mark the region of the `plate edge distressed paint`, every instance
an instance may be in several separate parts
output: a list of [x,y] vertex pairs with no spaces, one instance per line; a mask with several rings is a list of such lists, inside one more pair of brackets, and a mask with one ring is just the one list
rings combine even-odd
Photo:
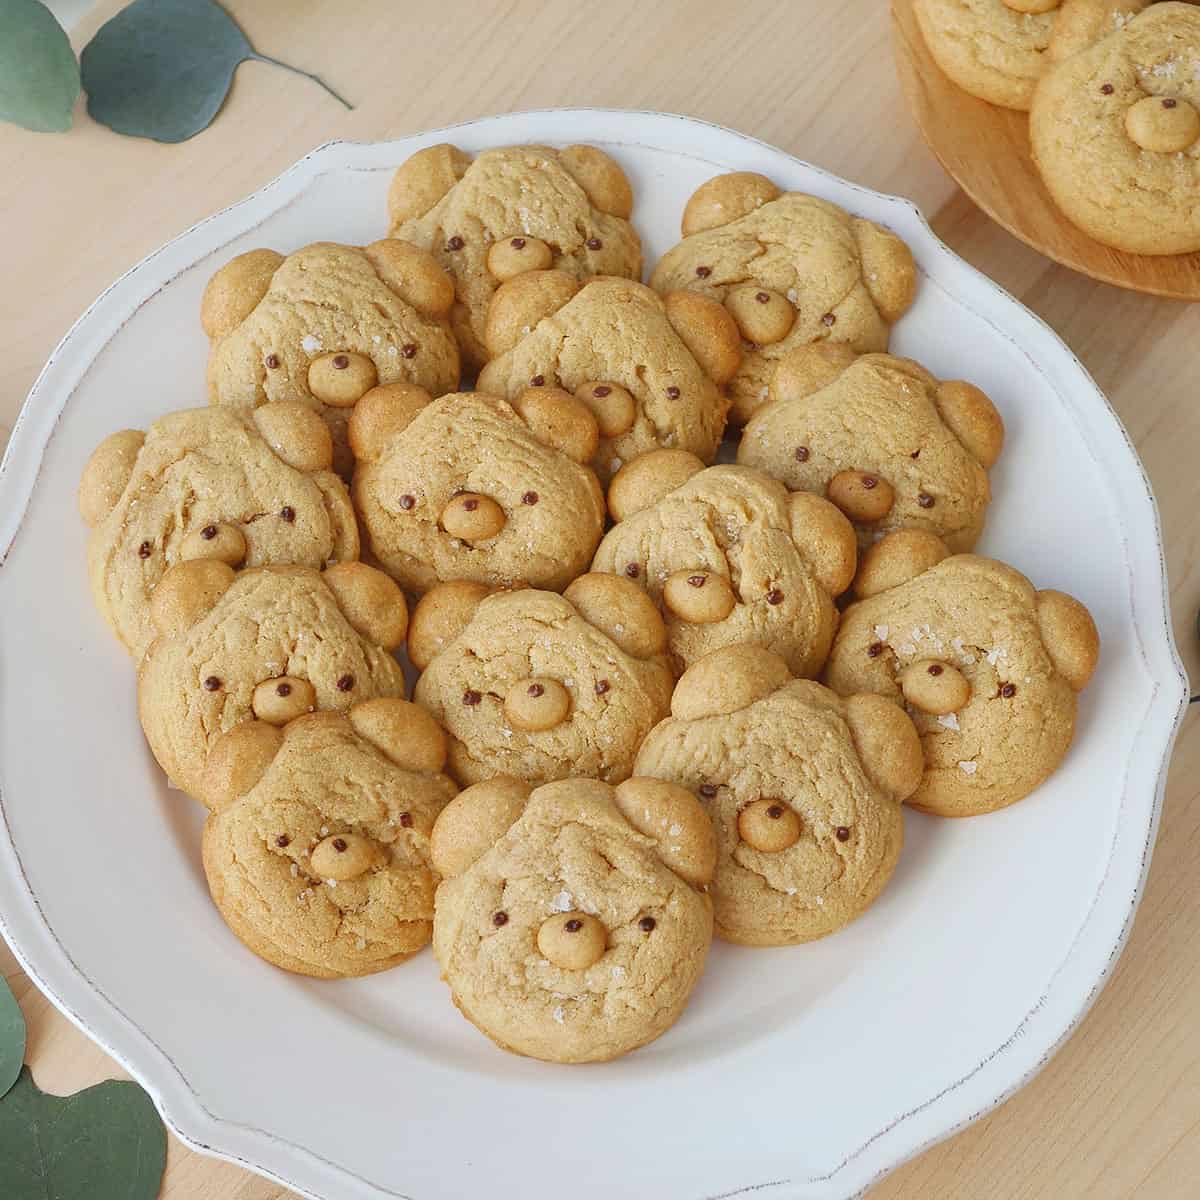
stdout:
[[[744,1190],[780,1197],[852,1197],[908,1158],[977,1119],[1032,1078],[1083,1018],[1106,981],[1128,936],[1147,873],[1161,805],[1170,750],[1186,707],[1187,683],[1172,639],[1158,514],[1148,480],[1120,422],[1086,372],[1051,329],[941,244],[912,203],[851,185],[751,138],[691,118],[608,110],[581,109],[509,114],[380,144],[330,143],[313,152],[254,195],[209,218],[155,252],[110,286],[76,323],[50,357],[18,419],[0,471],[0,565],[18,536],[49,440],[75,387],[106,342],[134,312],[185,269],[296,200],[325,173],[393,167],[414,150],[461,130],[493,144],[582,140],[666,148],[682,154],[702,143],[706,155],[739,166],[782,160],[821,179],[824,188],[886,209],[886,219],[915,250],[929,286],[942,287],[960,300],[967,284],[981,292],[993,310],[1003,310],[1007,327],[1019,326],[1031,358],[1052,356],[1089,400],[1089,431],[1104,438],[1109,458],[1122,466],[1109,483],[1121,501],[1127,572],[1142,664],[1155,685],[1134,745],[1109,863],[1073,946],[1019,1026],[971,1072],[909,1112],[901,1112],[823,1178],[796,1178],[773,1184],[748,1178]],[[326,1200],[359,1200],[404,1194],[385,1190],[260,1128],[225,1121],[206,1110],[165,1050],[82,973],[53,932],[23,874],[0,794],[0,929],[27,972],[62,1012],[145,1084],[170,1127],[192,1148],[242,1164],[299,1192]]]

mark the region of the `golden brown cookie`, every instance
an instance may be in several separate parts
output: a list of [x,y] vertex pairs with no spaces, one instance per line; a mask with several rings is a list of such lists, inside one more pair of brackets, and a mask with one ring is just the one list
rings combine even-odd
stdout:
[[561,388],[574,395],[596,418],[600,441],[591,462],[604,484],[627,461],[651,449],[667,446],[688,451],[707,462],[713,461],[724,430],[728,403],[721,389],[737,368],[740,355],[737,330],[727,313],[712,300],[682,292],[660,297],[639,283],[618,279],[595,280],[582,287],[562,272],[544,271],[520,276],[499,288],[488,311],[487,342],[494,356],[479,376],[479,387],[514,401],[536,388]]
[[797,675],[814,676],[824,663],[838,621],[833,599],[850,585],[856,566],[855,532],[833,504],[805,492],[792,495],[774,479],[747,467],[723,465],[705,469],[697,458],[688,463],[678,451],[657,451],[636,459],[619,473],[610,486],[610,508],[619,522],[605,537],[593,561],[593,569],[623,577],[645,588],[664,616],[673,665],[680,671],[720,646],[741,642],[765,646],[779,654]]
[[794,945],[831,934],[861,915],[875,900],[891,876],[904,842],[903,801],[919,783],[923,766],[919,740],[912,723],[898,706],[870,694],[841,698],[817,683],[792,679],[784,660],[760,647],[733,644],[698,661],[679,680],[672,703],[672,716],[649,733],[638,755],[634,773],[671,781],[695,793],[711,816],[716,831],[717,863],[712,890],[716,932],[727,940],[755,946]]
[[828,343],[799,348],[782,359],[772,381],[769,402],[747,423],[738,451],[738,461],[766,472],[792,488],[827,496],[854,523],[863,547],[896,528],[920,528],[940,535],[954,551],[971,550],[981,533],[991,495],[987,471],[996,461],[1003,445],[1004,427],[996,408],[981,390],[963,381],[939,381],[917,363],[885,354],[857,355],[850,347]]
[[244,253],[223,266],[207,284],[201,306],[201,323],[211,342],[207,375],[211,403],[249,410],[270,401],[295,400],[314,408],[327,420],[333,436],[335,470],[348,478],[350,465],[345,426],[358,399],[377,384],[411,383],[439,396],[458,387],[460,354],[447,318],[454,298],[453,283],[430,255],[406,242],[387,238],[362,248],[318,242],[286,256],[264,249]]
[[1034,158],[1054,200],[1073,223],[1101,242],[1132,253],[1156,255],[1186,253],[1200,249],[1200,207],[1195,202],[1200,183],[1200,9],[1187,3],[1157,3],[1093,46],[1061,64],[1040,83],[1031,109],[1030,130]]
[[309,409],[295,402],[275,402],[248,413],[212,408],[176,412],[157,421],[147,432],[125,429],[106,438],[88,460],[79,487],[80,512],[92,529],[88,545],[88,565],[94,603],[136,660],[156,634],[150,614],[150,596],[165,572],[178,562],[210,558],[237,567],[284,563],[320,568],[332,562],[356,560],[360,549],[357,524],[344,483],[331,471],[332,453],[329,428]]
[[320,572],[299,566],[269,566],[235,573],[227,564],[210,558],[183,562],[166,572],[151,599],[151,615],[158,633],[141,660],[138,679],[138,713],[153,754],[172,782],[190,795],[204,798],[204,770],[214,743],[221,734],[254,717],[277,726],[314,710],[345,710],[367,699],[405,696],[404,671],[389,652],[403,642],[408,624],[404,594],[386,574],[360,563],[341,563]]
[[312,713],[279,727],[259,721],[244,722],[217,740],[204,777],[204,798],[213,810],[203,833],[203,862],[213,900],[232,931],[257,955],[284,969],[321,978],[356,976],[387,969],[409,958],[431,939],[436,878],[431,866],[430,836],[435,819],[457,790],[441,769],[445,759],[445,736],[427,712],[401,699],[366,700],[341,713]]
[[421,671],[414,698],[430,710],[448,732],[450,771],[461,784],[472,784],[502,772],[537,784],[574,775],[594,776],[615,784],[629,777],[636,749],[644,734],[668,711],[673,680],[665,655],[666,630],[655,606],[639,587],[627,579],[591,573],[575,580],[563,595],[530,589],[488,595],[483,585],[464,583],[441,584],[426,594],[413,613],[408,645],[411,660]]
[[629,223],[633,200],[630,184],[616,161],[593,146],[575,145],[558,150],[542,146],[514,146],[484,151],[473,160],[455,146],[442,143],[417,152],[397,170],[388,198],[392,235],[410,241],[433,254],[454,280],[456,297],[451,319],[467,363],[478,368],[490,357],[485,334],[486,313],[496,288],[521,272],[553,268],[579,280],[603,274],[638,279],[641,274],[641,248],[637,233]]
[[715,849],[711,824],[693,796],[682,789],[654,780],[631,779],[615,787],[592,779],[569,779],[540,786],[524,801],[529,786],[504,777],[467,788],[444,810],[433,831],[434,866],[446,878],[437,890],[433,943],[446,982],[461,1013],[503,1049],[553,1062],[574,1063],[614,1059],[660,1036],[678,1019],[703,970],[712,933],[712,903],[702,890],[712,875]]
[[597,436],[595,419],[587,408],[559,389],[537,389],[511,404],[485,393],[453,393],[434,401],[416,388],[377,388],[361,401],[350,423],[350,442],[358,462],[353,483],[354,501],[372,557],[407,589],[422,592],[441,580],[464,579],[505,586],[521,582],[558,591],[587,568],[604,528],[606,505],[594,472],[584,464],[593,454]]
[[741,172],[716,177],[700,187],[689,200],[681,224],[683,240],[662,258],[651,275],[651,287],[665,294],[681,288],[724,304],[742,337],[741,362],[730,382],[731,420],[743,424],[765,401],[776,363],[794,348],[818,341],[845,342],[861,352],[887,350],[891,326],[912,304],[917,274],[910,249],[886,228],[856,217],[829,202],[800,193],[783,193],[765,176]]
[[1038,82],[1050,67],[1091,44],[1094,40],[1122,27],[1129,17],[1145,8],[1150,0],[916,0],[915,12],[930,53],[944,73],[967,92],[1000,106],[1028,111]]
[[1000,809],[1028,795],[1058,767],[1070,746],[1074,730],[1077,693],[1088,683],[1098,661],[1099,638],[1090,614],[1080,602],[1056,590],[1038,591],[1018,570],[994,560],[971,555],[954,555],[932,534],[909,530],[889,534],[864,556],[854,588],[861,599],[845,611],[823,678],[838,693],[872,692],[906,705],[920,733],[928,766],[910,805],[943,816],[968,816]]

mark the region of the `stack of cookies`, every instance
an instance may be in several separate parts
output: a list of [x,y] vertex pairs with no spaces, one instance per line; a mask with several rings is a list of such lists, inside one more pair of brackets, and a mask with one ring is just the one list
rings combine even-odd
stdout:
[[912,304],[917,276],[910,250],[887,229],[752,173],[717,176],[694,193],[682,215],[682,237],[644,284],[631,186],[616,161],[593,147],[514,146],[470,156],[446,144],[413,155],[390,188],[391,235],[364,247],[319,243],[290,254],[257,249],[225,263],[206,287],[200,321],[210,339],[209,404],[111,435],[92,455],[79,488],[94,601],[136,663],[140,722],[168,780],[209,809],[201,854],[212,897],[229,929],[266,962],[310,976],[339,979],[396,967],[431,943],[456,1006],[501,1047],[556,1062],[610,1060],[659,1036],[679,1017],[703,971],[712,935],[748,946],[791,946],[832,934],[864,913],[885,888],[903,849],[904,803],[944,817],[984,814],[1026,797],[1061,764],[1073,736],[1077,696],[1097,664],[1097,630],[1083,605],[973,551],[984,526],[1004,424],[984,392],[887,352],[892,327]]
[[945,74],[966,91],[996,105],[1029,112],[1033,160],[1056,204],[1070,221],[1100,243],[1132,253],[1154,256],[1200,251],[1200,209],[1194,201],[1200,182],[1200,9],[1187,2],[1141,0],[916,0],[915,12],[931,55]]

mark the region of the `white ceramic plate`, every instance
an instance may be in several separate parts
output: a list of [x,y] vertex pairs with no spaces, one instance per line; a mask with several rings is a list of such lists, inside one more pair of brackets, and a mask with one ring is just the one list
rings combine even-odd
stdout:
[[[507,115],[384,145],[328,144],[252,197],[198,225],[112,285],[68,334],[37,381],[13,435],[0,478],[0,908],[4,933],[25,967],[64,1012],[130,1069],[183,1140],[325,1200],[652,1196],[668,1200],[740,1195],[813,1199],[852,1197],[902,1160],[976,1118],[1032,1077],[1082,1017],[1115,964],[1139,898],[1155,833],[1166,762],[1187,691],[1168,623],[1159,524],[1147,480],[1121,425],[1077,360],[1049,328],[939,243],[912,205],[853,186],[756,141],[700,122],[656,114],[576,110]],[[617,1063],[583,1068],[552,1067],[500,1053],[455,1012],[429,953],[382,977],[330,984],[292,977],[258,962],[225,928],[208,900],[198,856],[200,808],[167,787],[139,736],[131,667],[89,602],[74,487],[89,451],[108,433],[202,401],[206,346],[196,316],[205,279],[232,255],[261,244],[287,251],[319,238],[364,243],[382,234],[390,171],[417,148],[449,138],[469,151],[512,142],[598,142],[632,175],[648,264],[673,242],[685,197],[714,172],[750,168],[890,225],[912,246],[921,274],[918,300],[893,342],[944,377],[970,377],[996,399],[1010,431],[983,550],[1014,562],[1041,586],[1069,589],[1092,608],[1103,636],[1103,664],[1081,703],[1078,740],[1065,765],[1033,798],[994,816],[950,823],[909,813],[903,861],[879,904],[847,931],[808,947],[769,951],[718,946],[688,1012],[661,1041]]]

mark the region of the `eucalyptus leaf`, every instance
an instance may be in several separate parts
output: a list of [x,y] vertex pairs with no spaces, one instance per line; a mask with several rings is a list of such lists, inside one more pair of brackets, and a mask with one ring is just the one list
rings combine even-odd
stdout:
[[19,1076],[26,1047],[26,1025],[20,1008],[6,982],[0,977],[0,1098],[6,1094]]
[[209,126],[226,99],[237,67],[245,60],[268,62],[315,81],[349,109],[350,105],[318,77],[257,53],[231,16],[212,0],[135,0],[101,27],[81,54],[82,82],[88,97],[88,113],[96,120],[120,133],[171,143],[184,141]]
[[40,132],[61,132],[70,129],[72,110],[80,88],[80,70],[67,36],[49,10],[38,0],[0,0],[0,119]]
[[6,1200],[154,1200],[158,1196],[166,1159],[166,1133],[148,1094],[134,1082],[107,1081],[66,1098],[40,1092],[26,1067],[15,1085],[0,1102],[0,1192]]

